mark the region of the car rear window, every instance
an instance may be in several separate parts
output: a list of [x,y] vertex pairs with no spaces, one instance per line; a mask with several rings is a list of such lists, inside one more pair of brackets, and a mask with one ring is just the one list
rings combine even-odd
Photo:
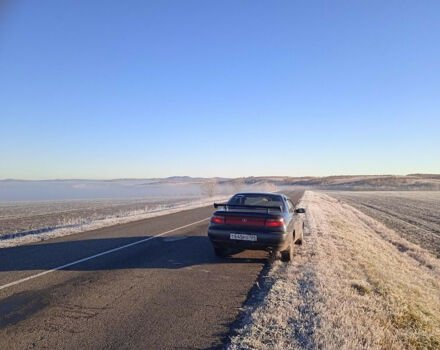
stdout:
[[239,194],[234,196],[229,200],[228,204],[239,205],[254,205],[270,207],[271,206],[279,206],[284,207],[282,199],[278,196],[270,195],[244,194]]

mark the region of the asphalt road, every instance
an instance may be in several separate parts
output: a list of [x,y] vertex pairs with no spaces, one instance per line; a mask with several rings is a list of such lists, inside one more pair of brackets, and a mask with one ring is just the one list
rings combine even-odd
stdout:
[[[112,349],[119,348],[154,349],[180,349],[221,348],[228,336],[230,329],[267,259],[266,252],[246,251],[224,259],[215,257],[207,236],[208,218],[214,210],[211,206],[149,219],[100,229],[24,246],[0,249],[0,349],[19,349],[38,348],[61,349]],[[288,194],[295,204],[302,195],[302,191]]]

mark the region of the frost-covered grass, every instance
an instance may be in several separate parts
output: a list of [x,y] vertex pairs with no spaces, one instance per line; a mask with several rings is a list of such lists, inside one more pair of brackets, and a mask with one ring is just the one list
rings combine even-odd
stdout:
[[440,349],[440,261],[428,251],[404,239],[398,233],[353,207],[321,193],[307,191],[300,205],[307,209],[307,223],[303,247],[297,247],[294,261],[290,264],[284,264],[278,261],[274,262],[266,277],[267,285],[261,290],[262,298],[258,304],[245,306],[243,324],[231,340],[230,349],[436,349]]
[[391,191],[371,192],[347,192],[343,191],[337,192],[327,192],[331,196],[344,201],[355,207],[368,215],[373,217],[387,226],[394,229],[406,239],[423,247],[431,251],[440,258],[440,191],[421,191],[413,192],[405,191],[395,192]]
[[0,205],[0,248],[19,245],[77,233],[114,225],[168,214],[188,209],[202,207],[227,198],[223,196],[208,198],[201,198],[165,200],[102,200],[68,201],[4,204]]
[[151,198],[147,199],[112,199],[78,200],[42,201],[30,202],[18,202],[0,203],[0,235],[8,234],[17,232],[35,230],[53,227],[80,224],[109,217],[120,217],[138,213],[176,204],[188,202],[198,198],[182,198],[178,199],[174,198],[167,199],[161,198]]

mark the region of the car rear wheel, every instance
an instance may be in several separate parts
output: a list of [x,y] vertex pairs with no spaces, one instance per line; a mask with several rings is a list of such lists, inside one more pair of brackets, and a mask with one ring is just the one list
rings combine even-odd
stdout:
[[228,252],[229,252],[227,248],[221,247],[215,247],[214,245],[214,252],[217,257],[224,257],[228,256]]
[[303,241],[303,232],[301,232],[301,235],[295,240],[295,244],[300,245],[302,245]]
[[303,244],[302,243],[302,240],[303,236],[301,232],[301,235],[297,234],[295,230],[293,233],[293,240],[294,244],[299,245]]
[[284,262],[289,262],[293,260],[293,244],[290,244],[287,250],[281,251],[281,261]]

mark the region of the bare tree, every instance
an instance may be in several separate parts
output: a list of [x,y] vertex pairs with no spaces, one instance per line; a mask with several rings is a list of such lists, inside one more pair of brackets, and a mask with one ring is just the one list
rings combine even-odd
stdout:
[[214,179],[210,179],[201,183],[201,190],[204,195],[209,197],[213,197],[217,192],[218,181]]

